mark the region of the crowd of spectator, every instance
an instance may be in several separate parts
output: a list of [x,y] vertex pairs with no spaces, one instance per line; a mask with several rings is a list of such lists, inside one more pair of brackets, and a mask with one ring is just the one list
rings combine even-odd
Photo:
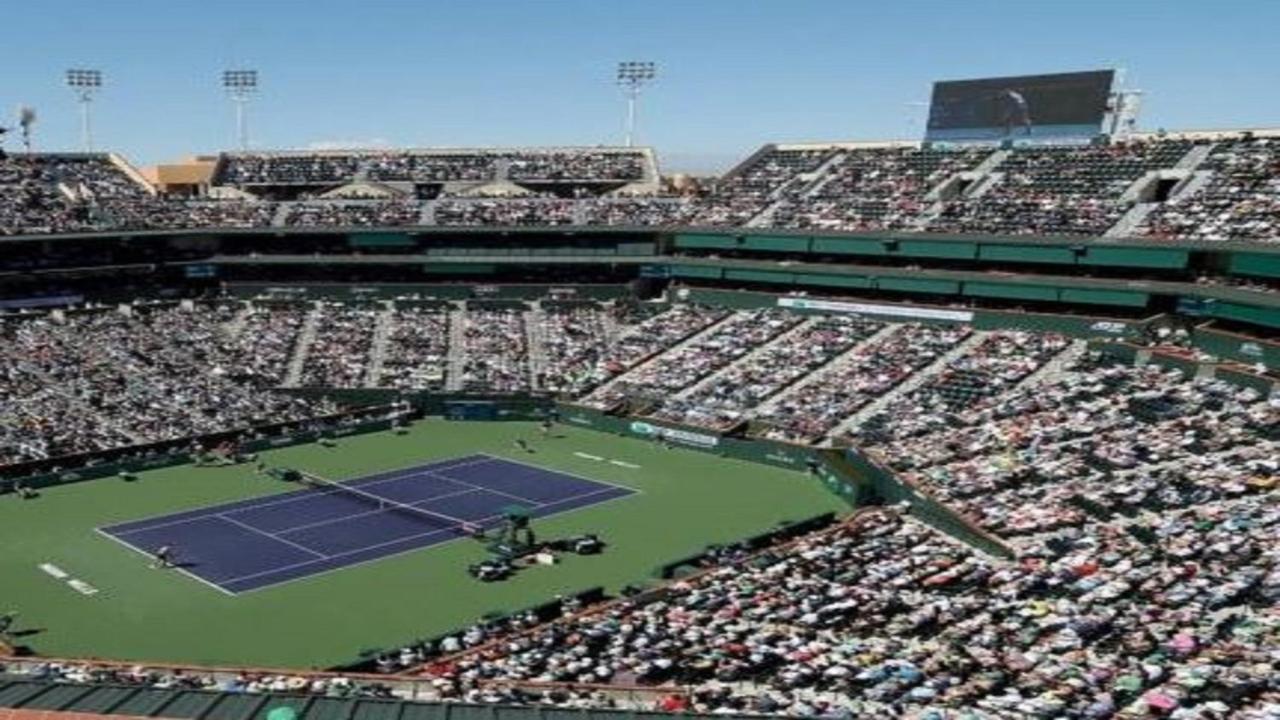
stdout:
[[656,402],[689,388],[701,379],[741,358],[759,346],[802,322],[800,316],[782,310],[768,309],[736,313],[703,334],[634,368],[612,382],[597,389],[585,398],[585,404],[601,408],[611,407],[627,398]]
[[458,151],[438,152],[335,152],[279,154],[229,154],[220,163],[217,179],[222,183],[238,186],[297,184],[323,186],[349,183],[362,178],[377,182],[445,183],[450,182],[489,182],[498,177],[500,167],[506,167],[506,177],[514,182],[632,182],[644,179],[646,161],[643,153],[631,151],[564,150],[560,151],[478,151]]
[[579,202],[583,225],[666,227],[688,224],[699,208],[699,202],[690,198],[660,197],[629,197],[625,198],[605,198]]
[[1007,396],[997,403],[956,416],[953,427],[868,449],[907,478],[975,519],[982,526],[1007,538],[1078,526],[1093,514],[1159,512],[1226,499],[1256,490],[1250,479],[1272,484],[1280,466],[1274,434],[1280,426],[1280,409],[1255,390],[1238,388],[1219,381],[1188,381],[1180,371],[1120,366],[1086,357],[1058,379]]
[[360,164],[360,156],[337,153],[300,153],[296,154],[238,154],[228,155],[220,162],[217,179],[219,183],[234,186],[265,185],[338,185],[352,181]]
[[273,224],[279,206],[273,203],[247,200],[200,200],[182,201],[149,198],[137,200],[119,200],[95,204],[97,219],[95,230],[164,230],[211,227],[237,229],[265,228]]
[[500,199],[441,199],[436,202],[434,210],[434,223],[440,225],[480,226],[489,225],[540,226],[558,226],[576,224],[577,201],[570,199],[542,198],[517,198]]
[[1199,190],[1175,198],[1155,209],[1138,229],[1138,234],[1165,239],[1182,239],[1220,241],[1274,241],[1280,233],[1280,138],[1243,138],[1216,143],[1200,169],[1213,173],[1207,185]]
[[805,185],[804,177],[816,171],[833,157],[834,151],[827,149],[786,149],[772,148],[720,180],[706,201],[702,202],[689,220],[690,225],[743,225],[759,214],[785,191],[797,194],[801,191],[800,185]]
[[927,229],[942,232],[986,233],[1020,235],[1081,235],[1102,236],[1133,205],[1133,201],[1122,201],[1122,195],[1137,180],[1151,170],[1173,167],[1193,146],[1188,140],[1154,140],[1091,145],[1082,147],[1031,147],[1014,149],[994,170],[999,179],[977,197],[962,197],[946,201],[939,215],[928,223]]
[[303,387],[324,387],[349,388],[365,386],[373,349],[375,329],[383,309],[377,306],[365,307],[322,302],[317,304],[310,319],[314,328],[314,335],[305,349],[299,385]]
[[289,209],[284,221],[287,226],[320,227],[379,227],[413,225],[419,225],[422,207],[418,202],[404,200],[391,200],[387,201],[333,202],[310,202],[293,204]]
[[226,351],[237,360],[236,366],[225,370],[234,375],[248,378],[262,386],[278,386],[284,383],[288,369],[288,365],[298,343],[300,333],[306,320],[308,309],[300,303],[258,303],[244,309],[242,313],[230,320],[223,342]]
[[367,177],[374,181],[409,181],[421,183],[466,182],[483,182],[492,180],[495,176],[495,159],[491,154],[443,153],[384,153],[366,159]]
[[88,232],[95,230],[104,219],[97,202],[144,201],[144,188],[130,180],[104,156],[2,155],[0,159],[0,235]]
[[888,333],[856,349],[850,357],[824,372],[817,373],[765,410],[755,414],[761,436],[769,439],[800,443],[812,443],[831,433],[839,424],[876,399],[883,396],[916,372],[929,365],[968,337],[972,331],[969,325],[927,325],[907,324],[891,329]]
[[625,182],[642,180],[645,174],[645,159],[639,152],[568,151],[540,153],[526,152],[512,154],[506,158],[508,163],[508,178],[514,182],[552,182],[575,181],[598,182]]
[[241,346],[226,339],[226,326],[235,315],[233,307],[140,307],[123,313],[111,307],[70,313],[61,318],[48,315],[9,317],[0,322],[0,401],[0,465],[51,459],[303,419],[333,411],[327,403],[314,403],[270,391],[265,377],[241,369]]
[[1079,529],[1034,540],[1016,564],[989,559],[889,510],[863,513],[847,525],[665,587],[660,591],[568,618],[432,667],[440,677],[462,691],[488,682],[526,680],[608,684],[674,684],[694,687],[690,711],[834,717],[1113,717],[1122,712],[1131,717],[1267,718],[1276,705],[1275,649],[1280,638],[1280,620],[1269,610],[1280,590],[1273,557],[1280,516],[1273,489],[1144,519],[1141,532],[1129,532],[1125,522],[1092,521]]
[[464,366],[462,370],[462,389],[498,392],[521,392],[529,390],[531,386],[528,339],[526,332],[525,311],[517,309],[468,308],[463,316]]
[[623,373],[643,363],[727,316],[729,311],[693,304],[674,304],[658,313],[649,315],[632,311],[626,316],[620,313],[618,318],[619,332],[601,348],[594,363],[582,373],[561,379],[560,383],[571,396],[585,394]]
[[581,303],[565,305],[549,305],[544,303],[538,316],[538,326],[531,329],[540,335],[543,357],[537,385],[542,389],[560,395],[570,394],[588,382],[610,342],[611,332],[616,326],[609,321],[606,311],[597,305]]
[[998,331],[987,334],[975,345],[949,360],[946,365],[917,388],[898,397],[863,422],[854,431],[854,436],[866,444],[886,438],[897,439],[914,436],[949,426],[957,413],[980,409],[998,401],[1002,393],[1015,387],[1067,348],[1072,341],[1059,334],[1016,331]]
[[881,323],[848,316],[817,317],[807,322],[804,326],[755,352],[746,360],[731,367],[691,393],[665,400],[652,414],[657,418],[725,430],[740,422],[763,401],[822,367],[880,329]]
[[447,306],[419,306],[398,304],[390,320],[391,326],[387,338],[385,353],[376,385],[407,390],[443,390],[450,370],[448,366],[450,320]]
[[990,150],[922,150],[914,148],[891,147],[887,148],[859,148],[840,152],[834,166],[814,188],[801,196],[790,197],[780,203],[770,219],[770,226],[805,229],[857,231],[870,230],[905,230],[914,227],[928,207],[927,194],[958,173],[969,170],[989,154]]
[[0,674],[16,678],[42,682],[153,688],[157,690],[204,690],[234,693],[307,695],[340,698],[393,698],[393,691],[390,685],[334,675],[279,674],[256,672],[222,672],[216,673],[139,665],[127,666],[66,662],[25,662],[8,669],[0,664]]
[[[767,148],[696,196],[654,195],[608,197],[600,195],[618,186],[647,180],[649,159],[641,153],[597,150],[271,154],[231,154],[221,161],[215,184],[249,188],[267,198],[293,200],[286,213],[276,201],[158,198],[113,159],[102,155],[13,155],[0,158],[0,226],[1,235],[217,227],[235,228],[441,225],[446,226],[742,226],[839,231],[910,231],[1042,235],[1103,236],[1147,193],[1130,192],[1149,171],[1175,168],[1195,145],[1188,139],[1162,138],[1073,146],[1014,147],[991,169],[984,167],[992,149],[816,146]],[[1274,241],[1280,193],[1280,156],[1275,138],[1246,136],[1218,139],[1200,166],[1179,168],[1203,176],[1146,215],[1132,232],[1156,239]],[[404,198],[362,201],[314,198],[323,190],[364,182],[458,183],[433,202],[417,190]],[[509,183],[491,196],[467,196],[496,180],[522,183],[536,195],[514,194]],[[982,165],[984,174],[965,176]]]

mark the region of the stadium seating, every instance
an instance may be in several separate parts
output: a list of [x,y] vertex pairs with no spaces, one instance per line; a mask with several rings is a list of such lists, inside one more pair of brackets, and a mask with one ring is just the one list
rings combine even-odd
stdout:
[[[1022,564],[997,563],[891,511],[873,511],[837,528],[682,581],[652,593],[559,621],[433,666],[458,698],[474,699],[483,683],[521,680],[577,684],[619,682],[694,686],[693,711],[744,714],[936,717],[963,711],[994,717],[1109,717],[1120,711],[1138,717],[1169,695],[1172,705],[1217,717],[1264,717],[1270,668],[1262,659],[1280,631],[1280,623],[1263,609],[1278,589],[1274,573],[1265,579],[1269,561],[1247,550],[1279,529],[1273,491],[1225,499],[1155,517],[1142,535],[1124,531],[1125,523],[1092,521],[1075,533],[1033,539]],[[1174,556],[1157,555],[1141,537],[1157,537],[1177,548]]]
[[1275,138],[1229,140],[1216,143],[1201,168],[1213,174],[1205,187],[1174,199],[1148,215],[1137,234],[1160,238],[1223,241],[1274,241],[1280,233],[1280,143]]
[[529,362],[528,341],[523,312],[513,309],[469,309],[463,314],[463,339],[466,359],[462,371],[462,389],[504,392],[517,392],[530,390],[532,377]]
[[[1113,230],[1158,239],[1274,241],[1277,188],[1276,139],[1224,133],[1191,140],[1159,136],[1108,144],[996,148],[934,147],[898,144],[768,145],[697,196],[663,194],[651,150],[608,149],[516,149],[254,153],[227,154],[219,161],[211,198],[159,198],[116,158],[100,155],[10,155],[0,161],[0,235],[208,228],[438,226],[682,226],[779,228],[821,231],[890,231],[1019,235],[1101,236]],[[1182,180],[1172,198],[1164,202],[1138,187],[1175,168]],[[1121,219],[1139,204],[1151,210],[1124,224]],[[1198,144],[1209,146],[1204,158],[1190,151]]]
[[811,189],[784,200],[773,213],[768,225],[801,229],[858,231],[869,230],[906,230],[914,228],[928,207],[927,195],[956,174],[971,169],[990,153],[987,149],[943,151],[896,147],[883,148],[857,148],[839,152],[832,170],[810,185]]
[[[85,309],[62,316],[26,313],[0,318],[0,464],[10,465],[244,427],[270,419],[319,417],[335,406],[276,393],[279,385],[518,392],[539,388],[603,409],[629,399],[655,417],[720,430],[745,421],[757,435],[800,442],[849,441],[923,495],[942,503],[1012,548],[1014,563],[989,557],[915,520],[909,506],[871,510],[835,527],[750,554],[738,549],[717,554],[700,573],[606,605],[572,608],[550,622],[527,618],[469,628],[425,651],[414,646],[385,661],[388,671],[420,668],[432,679],[433,697],[469,702],[610,708],[610,685],[689,688],[685,710],[720,713],[926,717],[964,709],[997,717],[1137,717],[1166,701],[1203,717],[1263,717],[1274,697],[1273,649],[1280,645],[1280,625],[1271,609],[1280,596],[1274,544],[1280,530],[1280,406],[1257,391],[1158,367],[1125,365],[1054,334],[876,321],[849,316],[797,315],[778,309],[732,311],[704,306],[491,301],[450,304],[405,298],[378,302],[227,301]],[[266,692],[275,680],[245,679],[247,692]],[[70,678],[91,671],[69,666],[48,671]]]
[[238,351],[251,349],[245,345],[222,343],[223,323],[231,319],[232,310],[221,306],[203,307],[198,311],[169,308],[140,308],[128,315],[108,309],[71,314],[61,321],[48,316],[6,320],[3,324],[4,343],[0,350],[0,362],[6,381],[0,390],[6,397],[0,409],[0,466],[171,440],[321,415],[334,411],[330,403],[314,403],[269,391],[268,373],[259,374],[252,365],[243,371]]
[[1102,235],[1117,222],[1132,203],[1122,201],[1121,197],[1129,186],[1150,170],[1173,167],[1190,149],[1191,143],[1184,140],[1142,141],[1081,147],[1018,148],[1012,151],[993,171],[998,179],[979,197],[964,197],[946,202],[940,214],[927,224],[927,228],[934,231],[1020,235]]

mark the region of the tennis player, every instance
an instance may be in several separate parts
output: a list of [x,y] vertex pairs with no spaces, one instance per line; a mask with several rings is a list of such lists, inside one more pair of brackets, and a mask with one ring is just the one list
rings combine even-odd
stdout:
[[155,551],[152,566],[153,569],[160,569],[173,567],[175,554],[173,546],[167,545],[163,545]]

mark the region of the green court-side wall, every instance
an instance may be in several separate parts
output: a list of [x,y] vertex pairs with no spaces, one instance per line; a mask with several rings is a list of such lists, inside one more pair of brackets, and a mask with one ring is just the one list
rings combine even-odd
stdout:
[[1204,351],[1221,358],[1249,364],[1261,363],[1271,368],[1280,368],[1280,341],[1248,337],[1218,329],[1205,325],[1196,328],[1193,332],[1193,344]]
[[[1016,329],[1041,332],[1055,332],[1078,338],[1107,337],[1136,339],[1144,333],[1147,326],[1162,316],[1138,320],[1103,317],[1008,311],[975,310],[971,312],[973,326],[983,330]],[[682,290],[682,298],[688,301],[737,309],[757,309],[777,306],[782,296],[768,292],[689,287]],[[923,315],[913,318],[910,313],[913,306],[871,301],[865,301],[864,305],[868,307],[880,306],[886,309],[886,313],[879,315],[870,311],[865,315],[901,322],[940,322]],[[802,313],[821,313],[825,311],[798,309]]]
[[892,234],[863,236],[808,234],[800,233],[788,234],[723,231],[719,232],[676,233],[671,244],[676,250],[739,250],[806,255],[882,256],[925,259],[972,260],[1036,264],[1101,266],[1159,269],[1179,269],[1188,267],[1192,251],[1185,248],[1144,247],[1136,244],[1097,245],[1095,241],[1066,238],[1035,243],[1007,238],[975,236],[905,236]]
[[231,283],[226,286],[227,292],[236,298],[251,299],[269,294],[284,295],[301,300],[338,300],[349,301],[355,298],[374,300],[386,300],[405,295],[418,295],[449,300],[484,298],[520,300],[532,300],[547,297],[553,290],[560,294],[570,290],[572,296],[585,299],[607,300],[627,296],[631,290],[623,284],[491,284],[468,282],[448,283],[372,284],[312,283]]

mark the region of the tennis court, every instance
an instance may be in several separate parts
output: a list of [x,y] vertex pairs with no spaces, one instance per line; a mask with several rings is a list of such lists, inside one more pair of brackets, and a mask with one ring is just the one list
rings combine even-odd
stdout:
[[478,454],[357,478],[340,484],[322,484],[307,489],[213,506],[99,528],[99,532],[148,556],[163,546],[175,547],[180,570],[224,593],[238,594],[439,544],[467,535],[467,527],[489,528],[501,522],[503,509],[514,505],[525,508],[532,517],[544,517],[630,495],[633,490],[494,456]]

